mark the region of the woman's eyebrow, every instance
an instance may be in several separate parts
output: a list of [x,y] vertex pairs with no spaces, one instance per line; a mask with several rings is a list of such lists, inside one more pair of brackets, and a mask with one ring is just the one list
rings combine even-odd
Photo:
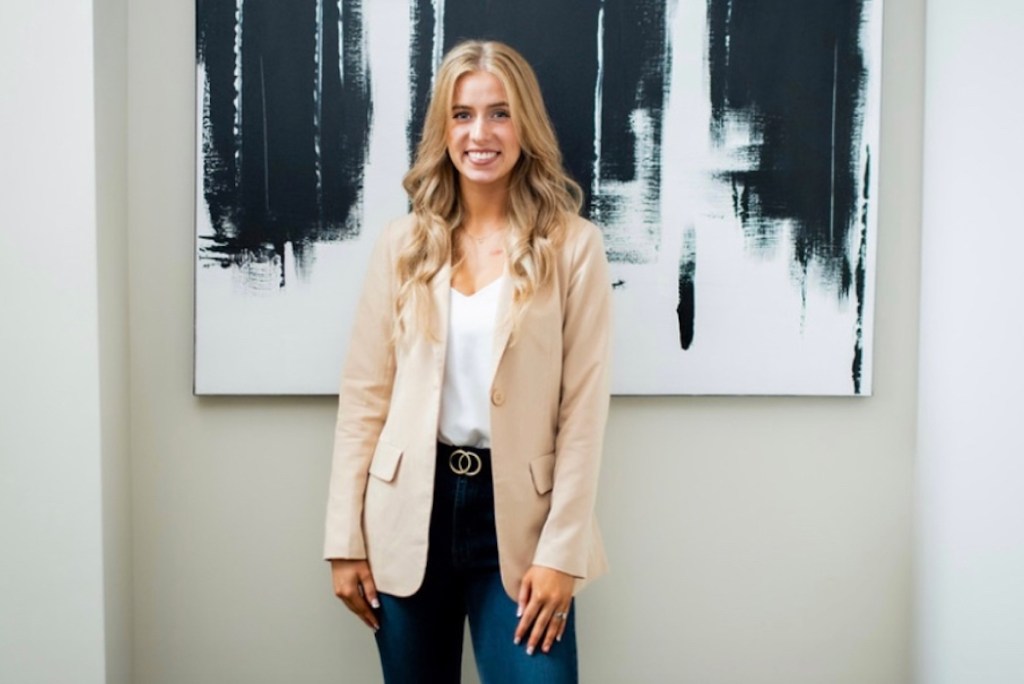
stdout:
[[[509,104],[503,101],[487,105],[486,106],[487,109],[504,108],[508,108]],[[473,108],[468,105],[457,104],[452,104],[452,110],[469,110]]]

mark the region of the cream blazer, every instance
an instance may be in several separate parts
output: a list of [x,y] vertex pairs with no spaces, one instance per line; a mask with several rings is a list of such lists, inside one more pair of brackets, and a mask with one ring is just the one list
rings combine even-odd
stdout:
[[[504,588],[514,599],[525,571],[534,563],[557,569],[577,578],[576,589],[606,571],[606,559],[593,511],[610,393],[611,286],[601,233],[593,223],[572,216],[557,254],[553,284],[534,296],[512,341],[508,314],[512,301],[511,279],[505,279],[500,293],[494,343],[494,372],[490,395],[492,464],[499,563]],[[394,263],[414,223],[411,214],[389,225],[374,249],[357,309],[349,351],[342,374],[327,507],[324,558],[368,559],[378,590],[397,596],[413,595],[422,583],[426,566],[451,283],[451,266],[444,266],[431,282],[438,342],[421,335],[395,346],[390,344],[397,287]]]

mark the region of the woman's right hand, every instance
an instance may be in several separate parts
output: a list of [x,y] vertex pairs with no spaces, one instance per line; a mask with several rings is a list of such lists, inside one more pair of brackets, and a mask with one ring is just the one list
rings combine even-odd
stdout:
[[379,622],[374,612],[380,605],[368,562],[365,560],[333,559],[330,562],[334,592],[345,604],[349,609],[375,631],[379,629]]

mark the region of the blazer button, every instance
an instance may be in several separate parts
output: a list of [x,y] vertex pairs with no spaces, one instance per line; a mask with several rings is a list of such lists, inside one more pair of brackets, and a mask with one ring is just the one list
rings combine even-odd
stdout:
[[494,389],[491,396],[492,403],[496,406],[500,406],[504,403],[505,399],[503,392],[498,389]]

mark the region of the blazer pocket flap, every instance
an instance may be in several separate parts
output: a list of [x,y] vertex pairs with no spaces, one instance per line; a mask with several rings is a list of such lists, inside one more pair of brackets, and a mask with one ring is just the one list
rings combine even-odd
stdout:
[[370,464],[369,473],[377,478],[386,482],[390,482],[394,479],[403,451],[401,448],[380,440],[377,445]]
[[553,482],[555,459],[555,453],[550,453],[532,460],[529,465],[533,482],[537,492],[542,495],[551,491],[553,487]]

